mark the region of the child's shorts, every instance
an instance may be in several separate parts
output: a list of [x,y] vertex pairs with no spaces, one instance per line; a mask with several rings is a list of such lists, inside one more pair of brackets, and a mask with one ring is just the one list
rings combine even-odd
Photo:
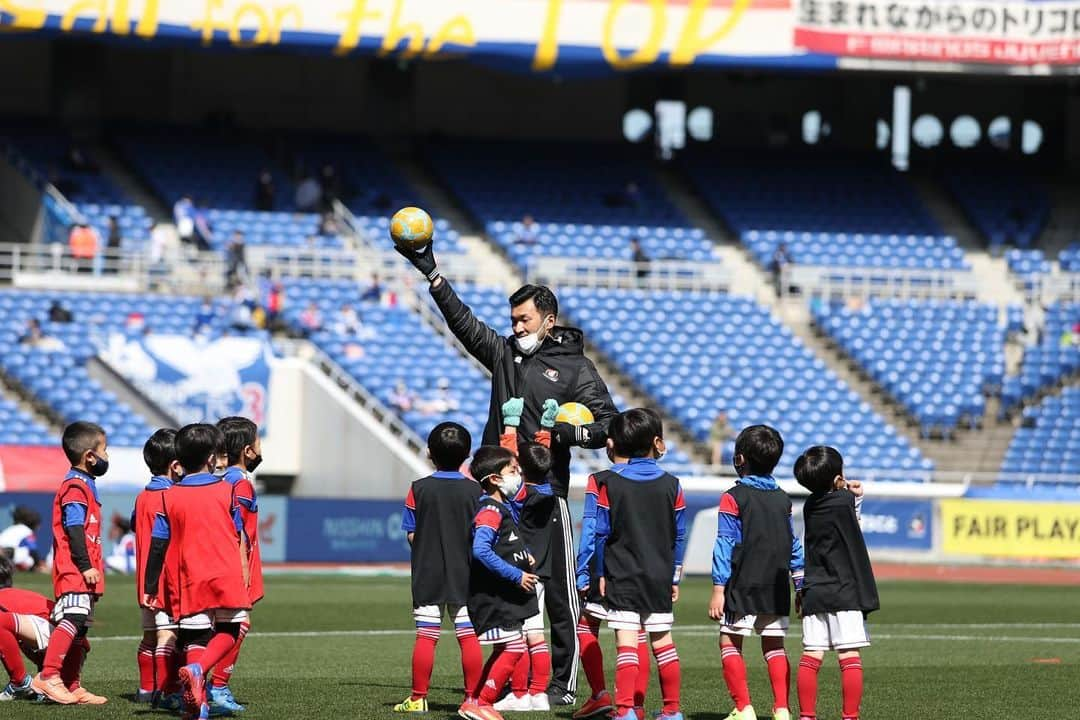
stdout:
[[804,649],[809,651],[852,650],[870,645],[870,636],[861,610],[814,614],[803,618],[803,641]]
[[728,635],[749,636],[754,633],[764,637],[785,637],[789,625],[789,616],[748,614],[740,616],[725,612],[724,620],[721,626],[721,632]]
[[491,629],[478,636],[480,644],[485,645],[497,645],[522,640],[523,636],[523,624],[517,624],[505,627]]
[[31,652],[42,652],[46,650],[51,636],[52,625],[45,619],[34,615],[16,614],[17,632],[22,642],[21,632],[24,628],[24,623],[29,623],[33,631],[34,640],[25,647]]
[[178,627],[182,630],[204,630],[213,628],[216,624],[233,623],[241,623],[248,620],[248,611],[244,609],[231,609],[219,608],[185,617],[179,618]]
[[638,630],[643,629],[647,632],[654,633],[668,632],[672,629],[674,618],[673,613],[651,613],[643,616],[635,611],[630,611],[609,609],[607,615],[607,622],[609,627],[615,630]]
[[178,624],[170,618],[169,614],[161,610],[156,610],[145,607],[141,609],[142,628],[144,632],[158,630],[174,630],[178,628]]
[[414,607],[413,612],[414,622],[440,626],[444,615],[453,622],[455,626],[472,625],[466,605],[442,604],[440,605],[429,605]]
[[85,593],[67,593],[60,596],[55,603],[53,611],[53,621],[59,623],[67,615],[81,615],[86,617],[86,626],[92,626],[93,613],[97,599],[96,595]]
[[601,621],[607,620],[609,611],[605,605],[597,602],[588,602],[584,605],[582,613],[596,620]]
[[535,591],[537,596],[539,610],[537,614],[529,618],[524,621],[524,630],[526,633],[533,632],[543,633],[545,628],[544,619],[545,595],[545,585],[541,582],[537,582]]

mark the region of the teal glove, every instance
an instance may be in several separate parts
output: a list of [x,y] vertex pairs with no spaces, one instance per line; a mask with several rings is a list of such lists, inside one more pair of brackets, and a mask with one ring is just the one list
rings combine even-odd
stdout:
[[559,405],[556,400],[550,398],[544,401],[540,423],[542,428],[550,429],[554,426],[559,409]]
[[504,426],[519,427],[521,418],[524,408],[524,402],[523,398],[511,398],[503,404],[501,408],[503,417],[503,422]]

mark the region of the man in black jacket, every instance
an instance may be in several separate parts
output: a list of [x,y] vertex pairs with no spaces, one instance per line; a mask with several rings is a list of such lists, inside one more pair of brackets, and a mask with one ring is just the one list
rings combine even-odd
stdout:
[[606,446],[608,422],[617,414],[608,390],[592,362],[583,354],[584,340],[580,329],[558,326],[558,304],[555,295],[545,286],[525,285],[509,297],[512,334],[505,337],[476,318],[470,308],[461,301],[448,281],[439,274],[430,244],[420,251],[397,250],[429,280],[431,293],[450,328],[463,345],[493,376],[488,418],[483,437],[483,445],[498,445],[502,428],[502,404],[514,397],[525,398],[518,434],[530,438],[539,429],[543,403],[551,397],[561,404],[574,401],[587,406],[594,415],[594,422],[581,427],[558,422],[552,430],[553,473],[552,488],[559,501],[552,522],[551,581],[546,590],[546,607],[552,627],[552,682],[548,692],[554,704],[572,704],[576,701],[577,667],[577,643],[575,629],[580,611],[580,600],[576,591],[572,526],[566,498],[568,492],[571,446],[597,449]]

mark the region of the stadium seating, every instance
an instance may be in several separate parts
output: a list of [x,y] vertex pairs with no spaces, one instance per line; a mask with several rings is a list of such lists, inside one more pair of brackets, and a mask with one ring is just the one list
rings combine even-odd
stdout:
[[[520,267],[527,267],[534,255],[631,260],[631,240],[637,238],[649,259],[715,261],[713,245],[701,229],[693,228],[669,200],[651,174],[648,157],[617,146],[590,144],[458,142],[435,145],[430,154],[437,171],[491,236]],[[534,238],[524,237],[522,221],[527,214],[535,220]]]
[[955,197],[972,223],[986,239],[992,249],[1008,244],[1024,249],[1032,247],[1048,220],[1051,209],[1050,197],[1044,189],[1022,172],[1003,167],[999,157],[991,167],[980,167],[969,162],[962,168],[955,168],[945,173],[944,182]]
[[1022,400],[1032,398],[1042,391],[1052,388],[1069,376],[1080,371],[1080,334],[1074,333],[1074,328],[1080,324],[1080,303],[1057,302],[1050,305],[1046,312],[1041,342],[1026,349],[1017,386],[1015,381],[1009,385],[1009,405],[1014,406]]
[[57,437],[52,431],[34,418],[10,399],[5,397],[0,397],[0,445],[51,445],[57,443]]
[[1005,257],[1007,265],[1011,273],[1019,279],[1026,291],[1030,293],[1038,287],[1040,278],[1047,276],[1052,272],[1052,264],[1046,258],[1042,250],[1034,249],[1027,250],[1016,248],[1006,251]]
[[340,237],[323,235],[320,229],[320,215],[311,213],[267,212],[248,210],[209,209],[206,214],[214,230],[213,248],[221,250],[226,247],[233,232],[238,231],[244,234],[245,244],[249,246],[300,247],[308,249],[319,249],[323,248],[340,249],[343,245]]
[[777,248],[783,244],[791,261],[797,264],[902,269],[961,269],[967,264],[953,237],[945,236],[905,179],[881,161],[841,156],[800,156],[787,153],[778,158],[766,155],[698,157],[683,166],[700,194],[763,266],[768,267]]
[[1024,425],[1016,431],[1002,464],[1002,473],[1010,475],[1039,474],[1080,474],[1080,387],[1069,387],[1059,395],[1047,397],[1039,404],[1024,411]]
[[[118,446],[141,446],[153,429],[148,422],[89,375],[86,365],[113,332],[124,332],[124,323],[132,313],[141,314],[146,327],[152,331],[191,334],[200,300],[196,298],[146,294],[83,293],[52,291],[0,291],[0,313],[12,320],[0,333],[0,367],[8,377],[18,382],[38,403],[66,422],[93,416],[108,431],[110,444]],[[37,318],[46,336],[60,342],[51,350],[18,343],[24,321]],[[48,308],[55,299],[74,314],[72,323],[54,323],[47,320]]]
[[563,288],[559,295],[566,312],[586,331],[590,339],[669,414],[673,416],[701,442],[705,442],[718,411],[725,410],[734,428],[762,422],[776,426],[785,437],[785,451],[779,474],[788,476],[797,455],[807,446],[820,443],[833,444],[843,452],[851,468],[895,468],[900,479],[906,473],[933,470],[933,463],[925,458],[828,369],[780,321],[752,299],[719,294]]
[[1059,263],[1062,271],[1072,273],[1080,273],[1080,244],[1074,244],[1060,252],[1059,257]]
[[969,302],[935,302],[900,300],[879,300],[856,309],[826,304],[812,306],[813,322],[825,333],[879,385],[915,418],[924,434],[939,433],[947,435],[962,422],[976,425],[985,413],[986,395],[999,393],[1004,375],[1004,328],[998,325],[998,307]]

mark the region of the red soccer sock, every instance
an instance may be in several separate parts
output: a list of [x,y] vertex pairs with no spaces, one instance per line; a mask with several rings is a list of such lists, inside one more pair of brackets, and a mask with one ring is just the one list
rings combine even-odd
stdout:
[[224,688],[228,686],[236,665],[242,644],[250,628],[249,622],[241,622],[238,636],[234,645],[222,659],[214,670],[211,686],[215,688]]
[[455,628],[461,654],[461,662],[463,674],[465,693],[467,697],[472,698],[475,688],[479,685],[483,672],[484,663],[482,650],[472,625],[462,625]]
[[737,710],[742,710],[750,704],[750,700],[745,663],[740,650],[733,646],[723,646],[721,650],[723,671],[725,682]]
[[17,636],[18,622],[16,614],[7,612],[0,612],[0,662],[8,674],[12,683],[18,685],[24,682],[26,677],[26,670]]
[[440,634],[440,627],[428,625],[417,627],[412,658],[412,690],[411,699],[415,700],[425,698],[428,694],[434,661],[436,647]]
[[637,648],[638,658],[638,672],[634,695],[634,707],[644,707],[650,677],[649,673],[651,649],[646,632],[640,631],[638,637],[638,644]]
[[681,674],[681,667],[677,651],[674,643],[663,647],[654,649],[660,684],[664,713],[671,714],[679,712],[680,706]]
[[526,695],[529,691],[530,654],[527,652],[523,654],[514,667],[511,676],[511,690],[515,696],[520,697]]
[[823,661],[808,655],[803,655],[799,663],[797,678],[797,687],[800,710],[800,718],[813,720],[816,716],[817,683],[819,671]]
[[637,650],[637,646],[620,646],[616,647],[615,702],[618,713],[634,707],[634,695],[637,684],[637,677],[640,670]]
[[57,677],[60,673],[78,631],[75,625],[64,618],[54,629],[51,634],[43,664],[42,677],[48,679]]
[[154,688],[154,647],[144,640],[138,645],[137,657],[137,661],[139,672],[139,688],[140,692],[151,692]]
[[530,694],[537,695],[545,693],[549,684],[551,675],[551,657],[549,647],[545,641],[529,646],[528,652],[531,668],[531,678],[528,688]]
[[84,662],[89,649],[89,642],[83,637],[74,640],[64,660],[60,674],[63,683],[70,692],[81,686],[81,675]]
[[154,690],[162,692],[165,692],[168,688],[173,669],[175,649],[172,645],[165,645],[155,649],[154,654]]
[[496,701],[501,690],[508,680],[513,669],[526,650],[525,642],[519,638],[497,648],[488,662],[482,687],[476,698],[481,705],[491,705]]
[[841,681],[843,702],[842,703],[842,717],[846,720],[858,720],[863,690],[863,675],[861,661],[861,657],[856,656],[839,660],[841,675]]
[[579,620],[576,630],[579,647],[580,660],[592,693],[594,697],[606,690],[606,680],[603,662],[602,650],[598,641],[599,621],[583,615]]
[[201,664],[201,660],[207,647],[200,645],[190,644],[186,646],[184,654],[185,658],[184,663],[188,665],[195,664]]
[[781,648],[764,653],[774,699],[773,709],[787,709],[789,705],[790,683],[790,669],[785,650]]
[[202,668],[204,675],[210,673],[212,669],[216,667],[235,645],[237,641],[231,634],[223,632],[216,632],[208,643],[204,652],[198,662]]

